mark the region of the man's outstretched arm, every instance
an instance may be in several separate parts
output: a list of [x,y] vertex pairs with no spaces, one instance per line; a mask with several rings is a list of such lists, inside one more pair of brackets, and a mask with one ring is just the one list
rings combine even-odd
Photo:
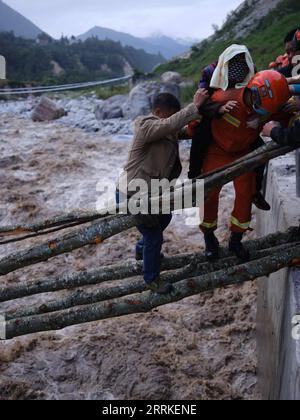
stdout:
[[263,135],[267,137],[271,137],[275,142],[281,145],[294,146],[300,146],[300,122],[298,119],[291,128],[286,129],[281,127],[279,123],[271,122],[266,125],[263,130]]
[[190,105],[177,113],[168,118],[164,119],[145,118],[137,121],[137,125],[136,129],[138,130],[140,135],[145,142],[153,142],[158,141],[162,138],[171,134],[175,133],[179,133],[181,129],[185,127],[188,123],[200,117],[201,107],[208,98],[208,93],[203,88],[197,91],[194,97],[194,102]]

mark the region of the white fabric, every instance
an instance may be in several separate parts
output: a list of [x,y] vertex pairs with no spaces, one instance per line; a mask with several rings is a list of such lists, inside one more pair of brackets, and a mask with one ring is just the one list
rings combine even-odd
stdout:
[[242,45],[233,44],[225,50],[219,58],[218,65],[214,72],[211,82],[210,87],[216,89],[221,89],[225,91],[228,89],[229,84],[228,77],[229,61],[237,55],[245,53],[246,59],[249,69],[249,73],[244,82],[236,85],[236,88],[242,88],[246,86],[251,79],[255,74],[255,66],[253,60],[249,51],[247,47]]

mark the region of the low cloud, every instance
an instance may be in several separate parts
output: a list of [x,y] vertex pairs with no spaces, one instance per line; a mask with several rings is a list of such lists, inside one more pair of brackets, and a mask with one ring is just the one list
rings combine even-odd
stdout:
[[57,38],[63,33],[67,35],[78,35],[97,25],[131,33],[138,36],[145,36],[158,32],[177,37],[189,37],[201,39],[211,34],[212,30],[212,24],[222,24],[228,12],[236,8],[242,2],[238,0],[190,0],[186,1],[180,0],[149,0],[145,3],[137,0],[84,0],[44,0],[40,2],[33,0],[6,0],[6,3],[30,19],[36,24],[51,35]]

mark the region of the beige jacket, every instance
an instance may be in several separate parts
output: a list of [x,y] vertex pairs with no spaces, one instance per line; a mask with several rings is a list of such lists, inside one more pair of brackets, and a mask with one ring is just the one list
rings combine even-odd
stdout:
[[193,103],[167,119],[161,119],[153,115],[145,117],[140,117],[135,121],[134,138],[128,161],[120,178],[118,187],[120,191],[127,193],[127,187],[133,180],[140,179],[146,181],[149,186],[152,179],[167,179],[171,181],[179,177],[182,170],[179,154],[178,140],[185,138],[182,131],[185,126],[190,122],[201,118],[197,108]]

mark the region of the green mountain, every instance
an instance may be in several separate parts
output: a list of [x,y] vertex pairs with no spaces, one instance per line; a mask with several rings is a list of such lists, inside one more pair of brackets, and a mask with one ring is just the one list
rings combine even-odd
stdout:
[[0,54],[6,58],[8,79],[20,82],[40,82],[47,83],[58,82],[69,83],[119,77],[129,73],[129,70],[135,70],[149,72],[157,65],[165,61],[161,55],[151,55],[142,50],[137,50],[131,47],[124,47],[119,43],[107,40],[103,41],[93,38],[89,39],[84,42],[66,38],[56,41],[46,35],[39,36],[38,41],[15,36],[12,32],[1,32],[0,37]]
[[35,39],[38,35],[42,33],[42,30],[29,20],[13,9],[7,5],[1,0],[0,1],[0,32],[13,31],[16,36],[21,36],[25,38],[30,38]]
[[283,53],[283,41],[286,34],[294,28],[300,27],[300,0],[247,0],[240,5],[237,9],[228,16],[226,21],[222,28],[216,32],[213,36],[194,46],[187,56],[169,62],[159,67],[156,71],[160,73],[171,70],[180,72],[184,77],[196,80],[198,80],[202,68],[217,60],[218,56],[229,46],[234,43],[243,44],[247,45],[253,56],[256,64],[259,69],[265,69],[279,55]]

